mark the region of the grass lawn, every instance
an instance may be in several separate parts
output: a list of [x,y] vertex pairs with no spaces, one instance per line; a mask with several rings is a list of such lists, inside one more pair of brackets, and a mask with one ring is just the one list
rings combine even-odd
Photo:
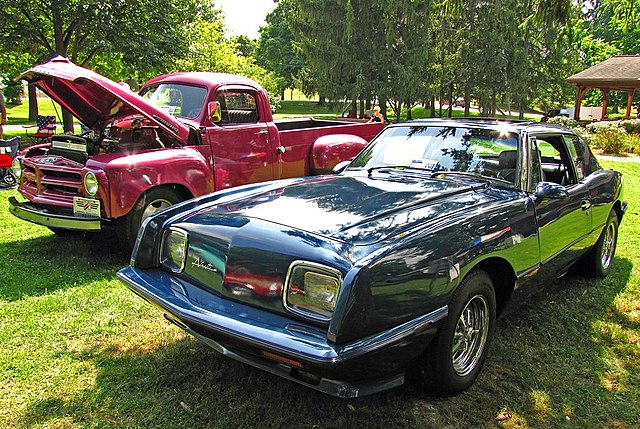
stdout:
[[0,372],[0,427],[5,428],[347,428],[640,428],[640,254],[640,164],[603,162],[607,168],[616,168],[625,174],[626,198],[630,207],[621,225],[618,250],[611,276],[597,281],[568,276],[552,284],[523,307],[499,321],[488,363],[473,388],[458,396],[444,400],[428,396],[411,384],[358,400],[339,400],[223,357],[163,320],[161,312],[136,296],[115,278],[115,271],[127,264],[127,255],[107,251],[102,240],[77,237],[58,238],[46,229],[18,220],[8,212],[7,199],[17,191],[0,191],[0,342],[2,349]]

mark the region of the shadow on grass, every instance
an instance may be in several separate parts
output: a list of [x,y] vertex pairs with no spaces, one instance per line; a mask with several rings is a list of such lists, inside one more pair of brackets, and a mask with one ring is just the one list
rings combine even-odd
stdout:
[[16,241],[4,241],[3,246],[3,258],[0,258],[0,277],[4,278],[0,283],[0,299],[12,301],[27,296],[33,296],[98,280],[115,277],[115,271],[128,263],[129,254],[120,250],[112,237],[105,234],[76,234],[60,237],[51,234],[23,240],[16,236]]
[[[606,279],[594,281],[571,276],[557,281],[514,312],[498,322],[495,339],[487,365],[474,386],[463,394],[447,399],[432,398],[411,385],[356,400],[344,400],[333,398],[221,356],[194,340],[188,338],[163,344],[152,350],[144,349],[144,341],[122,350],[114,340],[106,345],[86,347],[77,358],[91,362],[98,372],[94,383],[84,390],[62,395],[40,395],[28,404],[18,423],[25,427],[64,422],[80,425],[108,427],[225,428],[270,427],[335,428],[354,427],[382,428],[405,427],[557,427],[571,422],[573,427],[637,427],[638,417],[631,380],[619,380],[617,392],[602,381],[617,366],[611,359],[625,361],[621,373],[639,374],[639,359],[622,355],[620,340],[598,333],[598,324],[614,324],[624,330],[637,332],[638,326],[617,309],[614,300],[626,288],[633,266],[629,260],[616,258],[614,272]],[[508,413],[509,420],[497,421],[496,416]],[[152,317],[162,317],[155,310]]]

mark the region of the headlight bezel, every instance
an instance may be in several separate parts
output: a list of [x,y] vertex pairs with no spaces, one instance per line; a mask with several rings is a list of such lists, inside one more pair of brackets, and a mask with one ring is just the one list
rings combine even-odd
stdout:
[[[184,272],[188,252],[189,236],[186,230],[171,226],[163,232],[162,237],[159,258],[160,265],[175,274],[179,274]],[[169,239],[177,238],[181,240],[179,244],[182,248],[182,254],[177,262],[175,256],[167,246],[170,245]]]
[[88,195],[93,197],[98,194],[99,188],[99,183],[96,174],[91,171],[85,173],[83,180],[83,184],[84,188]]
[[12,162],[11,169],[12,173],[18,182],[20,181],[22,174],[22,165],[19,158],[14,158]]
[[[317,322],[328,323],[332,318],[340,291],[343,285],[343,277],[340,271],[332,267],[319,263],[301,260],[296,260],[290,264],[286,277],[282,297],[284,307],[292,313]],[[319,301],[320,304],[329,304],[332,309],[315,307],[312,298],[307,298],[307,291],[312,297],[314,293],[317,298],[322,291],[322,286],[309,290],[306,281],[312,281],[315,276],[315,280],[324,281],[333,281],[335,284],[335,289],[332,294],[333,298],[331,301]],[[306,293],[302,294],[292,290],[292,286],[299,290],[303,290]],[[310,301],[304,305],[299,302],[306,298]],[[298,288],[301,278],[303,282],[303,289]]]

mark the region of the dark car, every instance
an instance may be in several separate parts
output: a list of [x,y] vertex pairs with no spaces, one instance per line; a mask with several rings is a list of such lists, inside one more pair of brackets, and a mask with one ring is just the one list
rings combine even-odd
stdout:
[[500,122],[493,120],[424,120],[388,126],[339,174],[250,185],[216,193],[180,204],[148,218],[140,233],[129,265],[117,274],[135,293],[158,306],[166,319],[225,355],[340,398],[362,396],[402,384],[408,374],[418,374],[429,389],[444,396],[461,392],[473,383],[485,361],[494,330],[495,320],[538,288],[574,268],[594,277],[607,275],[613,263],[619,224],[627,207],[622,198],[622,174],[601,168],[586,144],[570,130],[559,126],[527,122]]

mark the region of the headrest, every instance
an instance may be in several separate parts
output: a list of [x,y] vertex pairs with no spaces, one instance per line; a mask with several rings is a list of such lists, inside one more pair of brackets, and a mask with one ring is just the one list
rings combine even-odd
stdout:
[[517,164],[517,157],[518,153],[517,150],[508,150],[500,152],[498,160],[499,164],[499,169],[515,169]]

